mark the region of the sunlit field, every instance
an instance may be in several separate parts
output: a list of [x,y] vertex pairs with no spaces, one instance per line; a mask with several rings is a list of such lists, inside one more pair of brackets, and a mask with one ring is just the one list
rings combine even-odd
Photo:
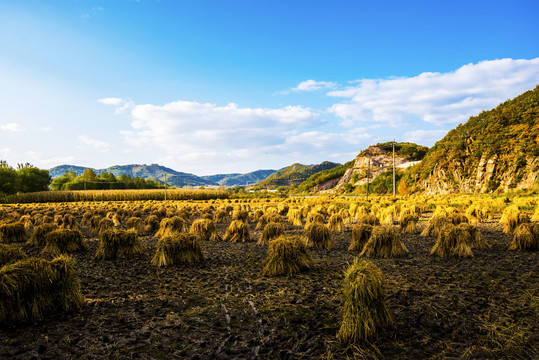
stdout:
[[288,359],[314,358],[333,359],[362,358],[534,358],[538,341],[539,275],[539,199],[535,194],[422,196],[400,198],[380,197],[269,197],[218,198],[226,194],[207,190],[180,195],[168,194],[170,200],[145,200],[148,192],[115,193],[81,192],[54,199],[55,193],[26,195],[28,200],[52,202],[0,204],[0,358],[184,358],[188,359],[241,358]]

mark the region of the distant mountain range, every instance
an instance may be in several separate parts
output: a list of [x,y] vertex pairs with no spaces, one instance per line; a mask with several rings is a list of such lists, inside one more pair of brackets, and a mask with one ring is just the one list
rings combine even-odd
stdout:
[[[104,172],[108,172],[113,174],[117,177],[123,174],[134,177],[158,180],[164,183],[166,173],[166,181],[169,186],[175,186],[179,187],[190,186],[196,187],[201,186],[227,186],[227,187],[251,185],[259,182],[275,172],[277,170],[259,170],[244,174],[237,173],[212,175],[206,176],[199,176],[192,174],[178,171],[156,164],[145,165],[137,164],[132,164],[128,165],[118,165],[103,169],[91,169],[98,175]],[[63,175],[65,171],[69,172],[74,171],[77,175],[81,175],[87,167],[71,165],[60,165],[48,170],[52,178],[59,177]]]

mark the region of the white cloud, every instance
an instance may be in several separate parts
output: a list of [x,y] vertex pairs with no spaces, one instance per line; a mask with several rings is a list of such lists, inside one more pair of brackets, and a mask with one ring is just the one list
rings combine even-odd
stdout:
[[78,138],[79,141],[86,145],[93,147],[97,149],[101,149],[103,151],[107,151],[110,145],[109,143],[96,139],[91,138],[85,135],[79,135]]
[[106,98],[98,99],[97,101],[102,104],[107,105],[115,106],[116,107],[115,112],[116,115],[120,114],[134,106],[134,102],[130,99],[125,99],[114,97],[109,97],[111,98]]
[[423,145],[430,147],[434,145],[437,141],[441,139],[447,134],[449,130],[415,130],[413,131],[409,131],[404,134],[402,138],[402,141],[415,143]]
[[358,80],[355,85],[343,90],[329,92],[328,96],[348,98],[348,101],[335,104],[329,108],[330,112],[343,119],[345,124],[368,122],[379,122],[398,127],[408,126],[410,122],[419,120],[438,125],[443,125],[463,123],[471,116],[492,108],[509,98],[515,97],[526,90],[533,89],[539,81],[539,58],[528,60],[505,59],[480,62],[463,66],[455,71],[447,73],[434,73],[426,72],[414,77],[406,77],[383,79],[372,79]]
[[11,153],[11,149],[8,147],[4,147],[6,148],[0,148],[0,157],[6,157]]
[[7,123],[9,124],[1,125],[0,124],[0,129],[6,131],[17,132],[25,130],[21,127],[21,125],[17,123]]
[[288,94],[292,92],[312,92],[317,91],[323,89],[329,89],[334,88],[339,85],[334,82],[317,81],[310,79],[299,83],[296,87],[278,92],[283,95]]

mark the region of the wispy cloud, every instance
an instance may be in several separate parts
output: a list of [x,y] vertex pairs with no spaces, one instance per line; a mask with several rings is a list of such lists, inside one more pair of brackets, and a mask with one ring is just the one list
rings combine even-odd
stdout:
[[96,101],[104,105],[108,105],[116,107],[115,112],[116,115],[120,114],[131,108],[135,105],[133,101],[130,99],[125,99],[114,97],[108,97],[110,98],[105,98],[99,99]]
[[440,126],[463,123],[471,116],[494,107],[504,101],[534,87],[539,81],[539,58],[528,60],[505,59],[480,62],[463,66],[455,71],[446,73],[436,73],[426,72],[414,77],[405,77],[386,79],[370,79],[358,80],[356,85],[341,90],[328,92],[328,96],[347,98],[348,101],[337,103],[330,107],[329,111],[347,122],[349,126],[353,123],[380,122],[396,127],[407,126],[410,122],[419,120]]
[[21,127],[21,125],[17,123],[9,123],[7,124],[0,125],[0,129],[6,131],[17,132],[25,130]]
[[85,135],[79,135],[78,138],[79,141],[84,144],[95,148],[104,151],[108,151],[110,144],[104,141],[103,141],[96,139],[91,138]]
[[296,87],[281,91],[279,92],[284,95],[288,94],[292,92],[313,92],[324,89],[329,89],[337,87],[339,85],[334,82],[316,81],[311,79],[309,80],[303,81],[296,86]]

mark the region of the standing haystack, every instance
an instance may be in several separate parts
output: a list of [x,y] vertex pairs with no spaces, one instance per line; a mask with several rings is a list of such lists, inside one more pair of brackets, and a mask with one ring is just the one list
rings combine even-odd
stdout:
[[305,227],[306,230],[308,226],[312,224],[325,224],[325,217],[322,213],[315,211],[311,211],[307,216]]
[[170,235],[174,233],[186,231],[189,229],[187,221],[183,218],[179,216],[174,216],[169,218],[165,218],[161,220],[159,230],[155,233],[155,237],[159,238],[161,237]]
[[265,227],[259,240],[256,245],[268,245],[269,242],[274,239],[284,234],[285,228],[283,224],[281,223],[269,222]]
[[468,223],[468,220],[466,216],[456,211],[446,212],[442,214],[438,214],[434,213],[430,219],[425,229],[421,232],[420,236],[438,236],[439,232],[447,225],[458,225],[462,223]]
[[257,224],[255,228],[255,230],[263,230],[268,223],[272,222],[276,223],[280,223],[282,222],[282,218],[281,217],[278,213],[274,212],[269,212],[259,217],[258,223]]
[[335,247],[335,243],[328,228],[324,225],[319,223],[313,223],[306,226],[305,234],[307,241],[307,246],[312,247],[316,249],[330,249]]
[[97,227],[94,228],[97,233],[100,234],[104,232],[109,230],[114,229],[114,224],[112,220],[108,218],[100,218],[98,224],[97,223]]
[[69,229],[58,229],[48,233],[45,237],[45,247],[43,250],[44,253],[48,253],[58,255],[62,253],[71,252],[82,250],[86,250],[86,245],[84,241],[83,236],[80,230],[76,229],[75,230]]
[[0,242],[7,243],[20,243],[25,241],[26,237],[26,230],[22,222],[17,221],[17,222],[6,223],[0,224]]
[[344,342],[358,344],[366,341],[373,337],[379,330],[392,325],[393,321],[391,313],[385,301],[384,282],[382,271],[372,262],[364,259],[360,260],[356,258],[353,263],[345,272],[345,277],[343,287],[343,295],[342,320],[340,328],[337,334],[338,339]]
[[491,248],[491,246],[484,238],[479,230],[474,226],[466,223],[462,223],[456,226],[469,234],[468,245],[472,248],[480,249],[481,250]]
[[200,219],[195,220],[192,224],[189,232],[196,235],[198,240],[205,241],[221,241],[222,239],[220,235],[218,234],[216,225],[214,221],[209,219],[204,219],[200,218]]
[[240,220],[233,220],[228,227],[225,233],[224,238],[225,241],[234,242],[247,242],[251,241],[251,238],[248,226]]
[[303,226],[303,218],[301,210],[297,208],[293,208],[289,210],[287,215],[289,223],[295,226]]
[[473,253],[470,246],[471,240],[471,236],[469,232],[462,227],[456,226],[450,224],[443,227],[439,232],[437,240],[430,253],[432,255],[436,255],[440,257],[472,257]]
[[270,241],[268,249],[268,254],[264,262],[264,266],[262,272],[262,276],[278,276],[282,275],[291,276],[312,267],[314,263],[305,243],[297,236],[290,236],[290,237],[282,235]]
[[379,220],[380,218],[380,224],[385,225],[393,225],[397,212],[397,208],[393,205],[392,205],[382,209],[381,210],[378,214]]
[[377,215],[370,214],[368,215],[363,216],[360,218],[360,222],[363,223],[368,224],[372,226],[377,226],[381,224],[376,216]]
[[84,302],[79,286],[79,281],[75,271],[75,262],[70,258],[62,255],[50,261],[39,258],[30,258],[0,267],[0,323],[5,324],[20,322],[36,319],[40,319],[47,314],[64,311],[72,311],[81,307]]
[[481,207],[478,205],[472,204],[466,209],[465,214],[470,224],[482,223],[486,220],[488,220],[491,215],[490,210],[486,207]]
[[98,249],[94,258],[103,260],[120,258],[123,257],[128,257],[142,252],[144,247],[135,231],[131,230],[126,231],[124,230],[106,230],[100,234],[100,241]]
[[371,236],[364,246],[359,256],[385,258],[403,257],[408,255],[408,251],[404,244],[402,243],[399,232],[396,227],[385,225],[373,227]]
[[373,227],[372,225],[360,223],[361,224],[354,225],[352,229],[352,241],[347,251],[362,251],[364,246],[370,237],[372,233]]
[[45,238],[47,234],[57,229],[58,229],[57,225],[52,223],[44,223],[35,227],[31,237],[30,238],[27,242],[28,245],[37,246],[43,246],[47,243],[46,242]]
[[158,241],[156,253],[152,260],[152,264],[158,267],[180,264],[187,264],[204,261],[204,256],[196,235],[189,233],[175,233],[163,237]]
[[417,224],[419,220],[419,219],[418,215],[414,214],[401,214],[400,218],[399,219],[400,231],[404,233],[411,234],[415,234],[417,231]]
[[334,214],[330,216],[328,224],[328,227],[330,231],[338,232],[339,233],[345,231],[345,227],[343,217],[339,214]]
[[27,258],[26,254],[22,250],[18,245],[12,244],[4,244],[0,243],[0,267],[10,263],[15,262]]
[[66,214],[63,216],[62,223],[62,227],[66,229],[77,229],[80,227],[79,226],[74,216],[70,214]]
[[224,223],[228,221],[229,215],[227,211],[223,209],[220,209],[216,211],[214,215],[214,220],[217,224]]
[[26,231],[30,233],[32,232],[34,228],[34,224],[30,215],[24,215],[20,217],[19,221],[23,223]]
[[154,215],[148,215],[144,221],[144,233],[147,234],[154,234],[159,230],[160,224],[158,216]]
[[539,206],[536,207],[531,219],[533,221],[539,221]]
[[539,224],[535,223],[523,223],[516,228],[513,239],[511,243],[508,248],[510,250],[533,251],[539,251]]
[[131,217],[127,219],[126,224],[127,229],[136,231],[138,236],[142,236],[146,233],[144,223],[141,217]]
[[503,213],[500,222],[504,224],[503,233],[512,233],[520,225],[524,223],[529,223],[530,221],[529,216],[519,210],[518,207],[508,207]]

